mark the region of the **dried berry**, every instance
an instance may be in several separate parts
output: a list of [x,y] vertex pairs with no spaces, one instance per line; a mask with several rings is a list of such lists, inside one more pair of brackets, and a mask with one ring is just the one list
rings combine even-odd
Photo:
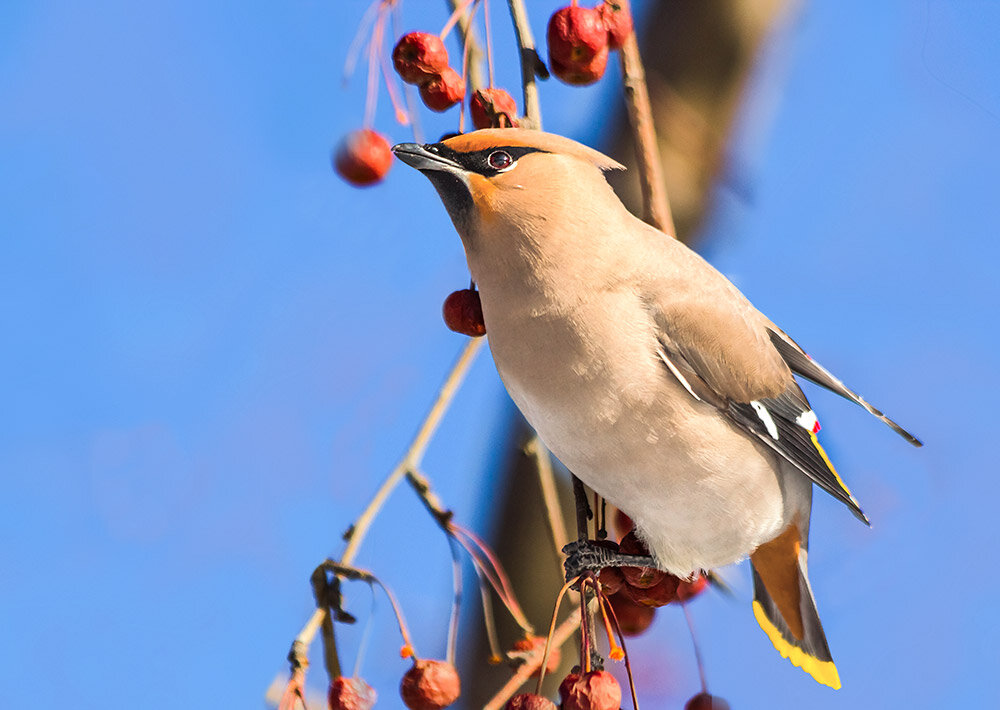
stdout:
[[406,706],[411,710],[441,710],[456,701],[460,695],[460,680],[456,669],[448,662],[437,660],[416,660],[403,677],[400,688],[400,694]]
[[523,693],[515,696],[509,700],[505,706],[505,710],[557,710],[557,706],[549,700],[541,696],[531,693]]
[[568,6],[557,10],[549,20],[547,35],[550,65],[554,74],[567,83],[591,83],[602,75],[607,62],[608,44],[608,32],[602,13],[596,8],[587,8],[576,6]]
[[590,60],[583,62],[563,62],[553,57],[549,60],[552,73],[564,82],[568,84],[583,86],[594,83],[603,76],[608,60],[608,47],[604,47],[601,51]]
[[329,710],[371,710],[376,701],[377,693],[364,680],[357,678],[337,677],[331,683],[328,694],[328,704]]
[[[653,587],[663,579],[666,573],[651,567],[633,567],[629,566],[621,568],[626,581],[630,585],[640,589]],[[635,555],[649,555],[649,550],[639,538],[634,530],[623,537],[619,544],[621,553]]]
[[461,76],[448,66],[442,73],[433,77],[419,86],[420,95],[425,105],[433,111],[442,112],[458,103],[463,99],[465,92],[465,83]]
[[698,595],[705,590],[708,584],[708,580],[706,576],[699,573],[690,580],[680,580],[678,584],[676,592],[677,600],[683,603]]
[[517,127],[517,107],[516,103],[509,93],[502,89],[492,88],[475,91],[470,101],[470,111],[473,125],[478,129],[497,127]]
[[448,67],[448,54],[441,39],[437,35],[421,32],[410,32],[400,39],[393,50],[392,59],[396,71],[405,82],[419,85],[444,72]]
[[607,595],[614,594],[620,590],[625,583],[623,573],[619,568],[607,567],[599,571],[599,579],[603,593]]
[[369,129],[360,129],[347,134],[336,149],[334,157],[334,166],[337,173],[348,182],[357,186],[366,186],[380,181],[390,169],[393,157],[388,141],[378,133]]
[[[520,639],[513,644],[513,648],[509,655],[512,659],[519,659],[524,660],[526,654],[536,652],[543,655],[546,644],[546,638],[539,636],[533,636]],[[559,666],[561,659],[561,653],[558,646],[554,645],[549,648],[549,652],[544,671],[548,674],[553,673]],[[540,672],[540,668],[531,675],[536,678]]]
[[650,606],[637,605],[625,592],[620,592],[608,597],[613,609],[617,620],[622,632],[625,636],[637,636],[646,631],[651,625],[655,617],[656,609]]
[[667,605],[677,598],[677,590],[680,580],[675,576],[664,573],[661,579],[651,587],[642,588],[626,583],[623,590],[636,604],[655,608]]
[[620,49],[624,44],[633,28],[631,13],[613,0],[609,0],[596,8],[600,12],[602,20],[607,31],[608,42],[610,49]]
[[562,710],[619,710],[622,696],[620,686],[613,676],[606,671],[600,670],[582,674],[572,673],[561,684],[559,690],[562,701]]
[[453,331],[473,337],[480,337],[486,334],[486,327],[484,322],[480,296],[478,291],[471,289],[463,289],[452,293],[446,298],[443,307],[443,316],[447,327]]
[[600,11],[595,8],[587,8],[576,6],[567,6],[556,11],[550,19],[547,31],[548,48],[550,57],[562,62],[585,62],[590,60],[607,46],[607,30]]
[[724,699],[713,696],[705,692],[702,692],[692,697],[685,705],[684,710],[730,710],[730,705]]

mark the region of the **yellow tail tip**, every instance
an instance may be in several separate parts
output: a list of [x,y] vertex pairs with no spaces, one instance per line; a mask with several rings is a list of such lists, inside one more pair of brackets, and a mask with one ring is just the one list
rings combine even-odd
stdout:
[[841,689],[841,683],[836,666],[832,661],[824,661],[810,655],[802,649],[789,643],[765,614],[763,609],[759,602],[753,601],[753,609],[755,618],[781,656],[788,659],[793,665],[801,668],[808,673],[818,682],[834,689]]

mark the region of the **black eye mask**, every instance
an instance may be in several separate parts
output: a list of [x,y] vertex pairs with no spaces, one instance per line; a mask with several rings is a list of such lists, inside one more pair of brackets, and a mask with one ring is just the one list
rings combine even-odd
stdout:
[[496,146],[473,152],[458,152],[441,143],[423,145],[422,147],[427,151],[457,163],[470,172],[474,172],[485,177],[493,177],[506,169],[496,169],[490,165],[489,156],[495,152],[500,151],[507,153],[515,162],[526,154],[537,152],[546,152],[537,148],[521,146]]

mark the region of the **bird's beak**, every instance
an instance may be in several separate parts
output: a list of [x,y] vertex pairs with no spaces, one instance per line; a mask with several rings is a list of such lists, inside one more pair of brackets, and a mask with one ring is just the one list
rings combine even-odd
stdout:
[[434,145],[423,146],[413,143],[401,143],[392,147],[392,151],[397,157],[410,166],[421,171],[443,171],[448,172],[465,171],[460,164],[437,153]]

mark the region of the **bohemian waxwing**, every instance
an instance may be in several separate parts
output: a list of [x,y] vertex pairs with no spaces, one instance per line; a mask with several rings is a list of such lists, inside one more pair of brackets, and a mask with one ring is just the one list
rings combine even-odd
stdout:
[[812,484],[835,496],[866,524],[867,519],[817,441],[818,421],[793,375],[800,375],[857,403],[916,446],[919,441],[865,401],[813,360],[699,255],[629,213],[603,177],[603,171],[623,167],[601,153],[560,136],[522,129],[487,129],[428,145],[401,144],[392,148],[398,158],[425,174],[436,188],[464,244],[470,273],[479,287],[490,347],[499,373],[512,399],[552,452],[583,482],[631,517],[659,567],[681,577],[733,563],[749,555],[753,572],[755,617],[780,653],[828,686],[840,687],[806,574]]

